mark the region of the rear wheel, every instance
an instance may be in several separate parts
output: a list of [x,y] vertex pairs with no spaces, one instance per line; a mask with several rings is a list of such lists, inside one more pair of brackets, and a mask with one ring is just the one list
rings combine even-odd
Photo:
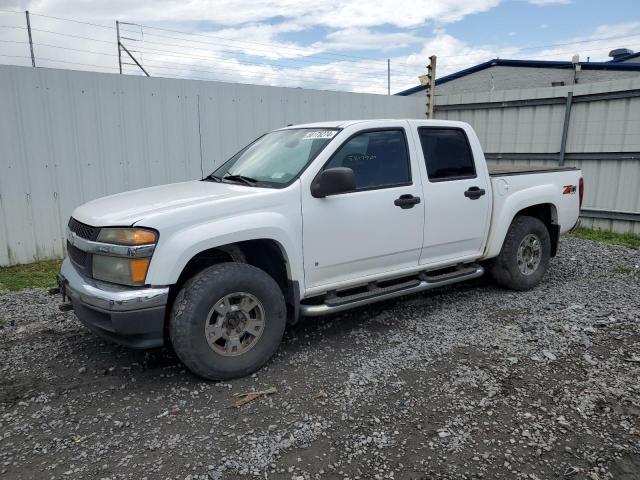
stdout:
[[178,356],[189,369],[198,375],[213,380],[221,380],[240,377],[254,372],[270,359],[277,349],[282,337],[286,323],[286,308],[282,291],[273,278],[263,271],[250,265],[239,263],[222,263],[203,270],[186,283],[175,299],[172,310],[169,328],[170,339]]
[[489,266],[489,271],[494,280],[501,286],[516,290],[529,290],[539,284],[548,267],[550,259],[551,244],[548,230],[545,224],[537,218],[528,216],[518,216],[513,221],[508,231],[499,256],[492,260]]

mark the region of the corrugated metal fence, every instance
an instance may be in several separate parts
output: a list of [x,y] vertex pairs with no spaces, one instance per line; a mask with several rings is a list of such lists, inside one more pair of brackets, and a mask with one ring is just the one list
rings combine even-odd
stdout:
[[402,117],[416,118],[424,116],[422,101],[416,98],[186,80],[140,77],[53,69],[0,66],[0,266],[58,257],[63,254],[65,225],[74,207],[94,198],[140,187],[200,178],[261,133],[290,124],[326,120],[365,118]]
[[585,198],[582,215],[583,225],[623,232],[640,233],[640,79],[625,80],[568,86],[440,96],[436,98],[436,118],[469,122],[477,132],[489,163],[505,165],[555,165],[562,164],[582,168],[585,180]]

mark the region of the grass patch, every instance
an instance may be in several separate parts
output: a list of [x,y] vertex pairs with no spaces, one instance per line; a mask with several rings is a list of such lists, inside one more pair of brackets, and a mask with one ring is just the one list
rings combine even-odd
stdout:
[[583,228],[579,228],[567,235],[576,238],[591,240],[609,244],[620,245],[632,248],[639,249],[640,247],[640,235],[638,235],[627,233],[618,233],[601,230]]
[[0,290],[19,290],[29,288],[46,288],[56,286],[56,274],[60,269],[61,260],[49,260],[26,264],[7,267],[0,267]]
[[631,268],[624,266],[618,266],[614,267],[610,270],[612,273],[630,276],[634,279],[640,279],[640,268],[636,267],[637,268]]
[[613,273],[624,274],[630,274],[633,272],[632,271],[629,267],[623,266],[617,266],[611,269],[612,274]]

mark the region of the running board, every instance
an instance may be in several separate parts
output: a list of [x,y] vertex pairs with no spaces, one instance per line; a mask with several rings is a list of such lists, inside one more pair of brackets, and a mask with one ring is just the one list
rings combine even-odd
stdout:
[[375,288],[363,293],[342,297],[328,297],[323,304],[311,305],[300,304],[300,313],[304,316],[317,316],[335,313],[377,302],[436,288],[480,277],[485,272],[481,265],[474,265],[440,275],[430,275],[426,273],[422,275],[420,280],[413,280],[382,288]]

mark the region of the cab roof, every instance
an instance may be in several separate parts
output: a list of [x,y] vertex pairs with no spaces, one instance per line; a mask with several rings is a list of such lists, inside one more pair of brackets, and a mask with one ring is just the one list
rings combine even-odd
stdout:
[[371,119],[349,120],[342,120],[318,122],[301,124],[290,125],[277,130],[305,128],[340,128],[342,129],[356,124],[369,123],[392,122],[402,121],[413,122],[418,121],[422,124],[426,122],[436,125],[444,125],[459,126],[463,124],[463,122],[456,121],[435,119],[403,118],[397,118],[395,119]]

